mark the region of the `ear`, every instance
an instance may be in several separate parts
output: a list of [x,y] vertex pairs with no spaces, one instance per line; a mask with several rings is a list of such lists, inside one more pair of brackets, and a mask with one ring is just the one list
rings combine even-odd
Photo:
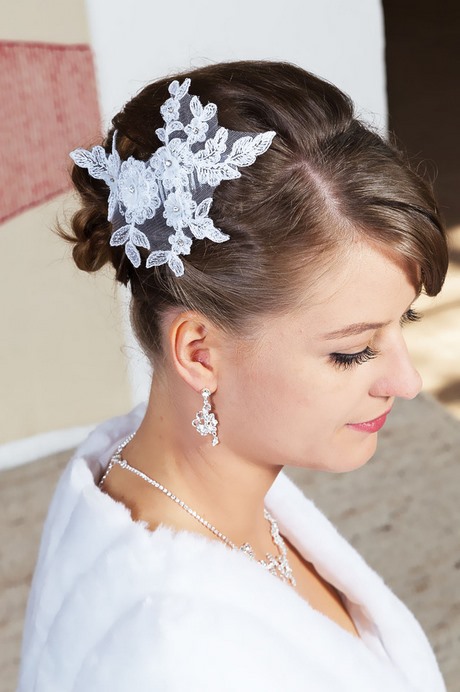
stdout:
[[219,358],[219,333],[216,327],[201,314],[190,311],[181,313],[175,317],[168,330],[168,339],[173,362],[179,375],[197,392],[206,387],[213,393],[217,387],[217,369]]

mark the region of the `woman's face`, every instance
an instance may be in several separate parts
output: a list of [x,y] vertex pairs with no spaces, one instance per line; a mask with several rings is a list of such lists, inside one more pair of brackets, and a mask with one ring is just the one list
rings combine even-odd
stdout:
[[261,320],[260,335],[250,348],[233,350],[229,368],[224,368],[214,398],[214,404],[220,423],[220,437],[234,452],[264,465],[291,465],[337,472],[351,470],[364,464],[375,453],[377,433],[384,421],[381,417],[390,410],[396,397],[411,399],[421,390],[421,378],[411,363],[402,334],[402,324],[413,316],[410,307],[417,295],[413,280],[396,260],[366,243],[359,242],[343,255],[339,264],[327,271],[315,286],[315,295],[308,306],[291,314]]

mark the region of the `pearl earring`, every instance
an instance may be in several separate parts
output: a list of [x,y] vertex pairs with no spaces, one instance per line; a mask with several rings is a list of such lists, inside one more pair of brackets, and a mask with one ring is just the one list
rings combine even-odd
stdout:
[[211,405],[209,402],[209,398],[211,395],[210,389],[205,388],[200,391],[203,397],[203,406],[201,410],[196,413],[196,417],[192,422],[192,424],[202,436],[209,434],[213,435],[212,445],[214,446],[219,443],[217,432],[217,428],[218,422],[215,417],[214,413],[211,413]]

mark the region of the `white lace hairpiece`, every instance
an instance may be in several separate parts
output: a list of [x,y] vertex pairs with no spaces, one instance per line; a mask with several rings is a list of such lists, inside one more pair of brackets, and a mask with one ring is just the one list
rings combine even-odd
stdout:
[[102,146],[96,146],[90,151],[80,148],[71,152],[70,156],[79,167],[86,168],[94,179],[102,179],[109,187],[108,218],[114,229],[110,239],[110,246],[124,246],[126,255],[136,269],[141,263],[140,247],[151,251],[146,260],[146,268],[167,263],[176,276],[184,274],[184,265],[179,255],[190,255],[193,238],[200,239],[207,238],[218,243],[229,240],[230,236],[215,227],[209,213],[212,202],[212,191],[223,181],[241,177],[240,168],[250,165],[269,148],[276,133],[271,131],[253,135],[232,131],[218,125],[216,104],[210,103],[203,107],[198,97],[188,94],[191,80],[187,77],[181,85],[176,79],[168,87],[170,96],[160,108],[165,126],[156,130],[157,137],[163,143],[146,162],[130,156],[126,161],[121,160],[116,148],[116,130],[113,134],[112,152],[108,156]]

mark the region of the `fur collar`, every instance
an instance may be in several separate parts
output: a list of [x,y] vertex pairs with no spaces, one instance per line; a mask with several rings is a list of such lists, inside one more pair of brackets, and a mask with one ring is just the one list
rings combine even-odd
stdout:
[[[145,410],[142,405],[129,414],[99,426],[81,446],[63,474],[49,510],[29,600],[23,644],[19,692],[160,691],[242,691],[389,692],[442,692],[445,688],[432,650],[416,619],[319,510],[283,473],[276,479],[265,501],[287,539],[314,565],[320,574],[342,592],[363,627],[363,640],[354,637],[313,608],[291,588],[239,553],[197,534],[175,531],[161,525],[153,534],[140,522],[133,522],[127,509],[99,491],[95,482],[120,440],[138,426]],[[381,653],[365,644],[366,636],[380,646]]]

